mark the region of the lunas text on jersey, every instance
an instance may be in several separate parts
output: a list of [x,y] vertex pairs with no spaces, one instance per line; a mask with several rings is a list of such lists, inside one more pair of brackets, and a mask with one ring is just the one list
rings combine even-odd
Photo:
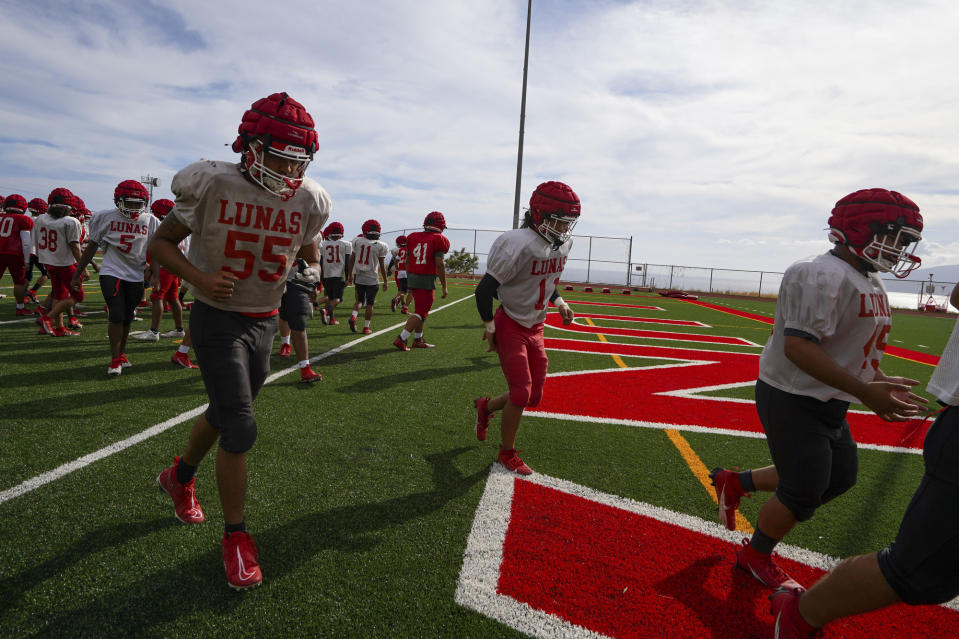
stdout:
[[218,223],[240,227],[249,227],[281,233],[296,235],[300,232],[300,222],[302,218],[302,213],[298,211],[292,211],[288,213],[283,209],[276,209],[272,207],[239,202],[231,203],[227,200],[221,199]]
[[859,317],[891,317],[889,304],[887,296],[883,294],[869,293],[860,293],[860,308]]
[[545,275],[563,272],[567,257],[562,257],[552,258],[545,260],[532,260],[530,275]]

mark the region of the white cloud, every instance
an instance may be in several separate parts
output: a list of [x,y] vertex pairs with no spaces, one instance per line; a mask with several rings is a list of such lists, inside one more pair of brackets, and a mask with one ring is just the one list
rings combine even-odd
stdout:
[[[954,186],[959,133],[954,124],[959,98],[956,33],[959,5],[947,2],[667,2],[581,2],[534,0],[522,202],[539,180],[568,180],[585,203],[578,233],[634,237],[633,258],[640,262],[782,271],[792,261],[827,249],[824,226],[832,203],[854,189],[877,186],[901,190],[921,205],[927,226],[920,253],[927,264],[959,263],[959,193]],[[333,195],[336,216],[350,227],[376,216],[386,229],[414,226],[428,210],[443,210],[452,226],[502,229],[511,225],[526,3],[497,0],[486,2],[290,2],[282,3],[172,1],[161,4],[104,1],[63,8],[56,2],[0,7],[6,28],[0,58],[7,89],[0,100],[0,191],[44,195],[54,186],[71,186],[94,208],[108,205],[116,181],[149,173],[162,177],[161,197],[176,169],[200,157],[229,158],[240,114],[255,98],[283,89],[305,104],[316,119],[322,147],[310,171]]]

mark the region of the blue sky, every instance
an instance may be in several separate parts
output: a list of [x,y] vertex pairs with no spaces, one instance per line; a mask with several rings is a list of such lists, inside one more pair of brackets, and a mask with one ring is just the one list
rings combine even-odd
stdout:
[[[634,262],[781,271],[794,260],[826,250],[825,222],[833,202],[854,189],[877,186],[898,190],[917,201],[927,222],[920,253],[925,265],[959,264],[959,44],[959,4],[941,0],[909,2],[610,1],[534,0],[522,200],[544,179],[569,182],[583,200],[583,216],[576,233],[634,237]],[[95,209],[108,207],[117,181],[152,174],[163,181],[154,197],[170,197],[168,186],[175,171],[198,158],[229,159],[240,115],[256,98],[284,90],[306,105],[316,121],[321,148],[308,174],[326,187],[334,200],[334,217],[356,231],[364,219],[377,218],[386,229],[415,226],[429,210],[443,210],[451,227],[508,228],[512,220],[526,9],[525,0],[410,0],[249,2],[0,0],[0,66],[5,82],[0,99],[0,194],[46,195],[54,187],[67,185]]]

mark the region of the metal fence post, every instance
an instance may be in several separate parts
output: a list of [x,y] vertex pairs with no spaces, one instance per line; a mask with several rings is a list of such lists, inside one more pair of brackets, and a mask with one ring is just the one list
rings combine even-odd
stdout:
[[592,240],[592,236],[589,236],[588,254],[587,261],[587,272],[586,279],[587,283],[590,283],[591,254]]
[[762,297],[762,287],[763,275],[763,271],[760,271],[759,282],[759,288],[758,297]]
[[715,269],[711,268],[710,269],[709,285],[708,286],[710,295],[713,292],[712,289],[713,278],[714,270]]

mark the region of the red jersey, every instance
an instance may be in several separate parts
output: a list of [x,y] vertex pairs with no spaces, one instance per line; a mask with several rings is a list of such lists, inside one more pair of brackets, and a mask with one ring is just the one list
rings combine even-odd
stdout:
[[410,234],[407,238],[407,273],[426,275],[437,275],[434,257],[438,254],[444,254],[449,251],[450,244],[449,240],[439,232],[429,231],[420,231]]
[[29,256],[30,250],[30,241],[28,238],[25,252],[21,232],[30,233],[33,228],[33,219],[25,214],[15,213],[0,213],[0,255],[8,255]]

